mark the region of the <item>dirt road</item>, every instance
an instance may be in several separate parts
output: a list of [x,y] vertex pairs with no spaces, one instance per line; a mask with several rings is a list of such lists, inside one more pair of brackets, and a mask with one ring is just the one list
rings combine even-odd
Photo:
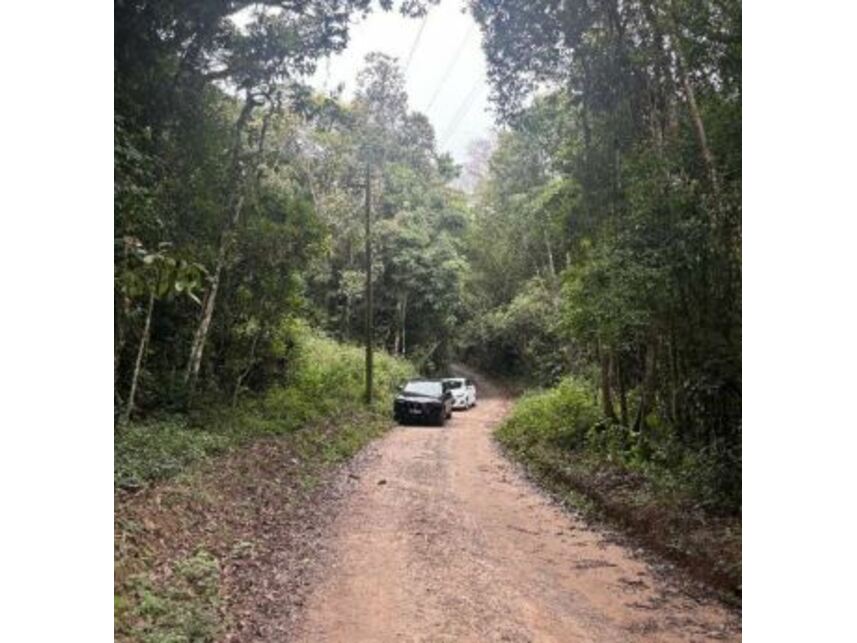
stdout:
[[698,602],[677,591],[644,562],[547,500],[503,457],[491,438],[491,431],[509,409],[511,402],[482,380],[480,405],[469,411],[456,413],[446,427],[399,427],[369,448],[352,474],[353,488],[333,524],[327,564],[298,621],[298,640],[307,642],[462,641],[660,641],[739,640],[738,619],[715,603]]

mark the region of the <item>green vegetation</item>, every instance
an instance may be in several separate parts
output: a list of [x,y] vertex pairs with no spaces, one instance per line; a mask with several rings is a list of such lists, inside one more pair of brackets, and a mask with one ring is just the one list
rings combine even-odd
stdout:
[[652,449],[653,439],[606,420],[602,416],[595,387],[572,379],[565,379],[554,388],[524,396],[497,432],[496,437],[512,456],[522,462],[536,479],[573,506],[626,529],[654,549],[685,565],[698,577],[724,590],[728,597],[739,596],[741,583],[741,519],[730,514],[731,500],[718,495],[719,459],[706,453],[690,454],[678,444],[673,444],[671,431],[663,431],[656,450]]
[[131,593],[129,599],[116,598],[115,603],[115,618],[118,623],[134,623],[129,628],[135,639],[144,643],[173,643],[215,641],[220,631],[220,617],[218,611],[221,601],[219,593],[220,571],[218,560],[203,550],[174,564],[169,579],[157,588],[146,575],[135,576],[130,582]]
[[732,593],[740,586],[741,448],[741,7],[740,1],[646,0],[620,3],[509,1],[475,0],[470,4],[482,30],[494,103],[504,127],[495,138],[475,146],[467,171],[475,188],[472,222],[467,232],[468,273],[464,293],[465,312],[459,347],[465,361],[545,391],[523,397],[497,438],[547,486],[599,512]]
[[[651,479],[672,480],[711,510],[741,516],[741,3],[736,1],[656,0],[617,3],[504,1],[500,12],[494,2],[475,0],[471,5],[483,32],[494,101],[505,127],[495,139],[475,148],[468,172],[477,178],[467,249],[470,269],[465,286],[465,323],[460,334],[460,350],[467,362],[544,387],[554,385],[571,375],[597,392],[600,432],[585,439],[586,451],[653,473]],[[555,419],[537,405],[560,404],[551,397],[523,404],[531,420],[518,419],[509,430],[541,436]],[[564,423],[560,437],[572,451],[588,433]],[[565,383],[556,396],[571,395]],[[597,441],[614,446],[595,449]]]
[[[327,446],[329,459],[336,459],[337,454],[351,454],[357,443],[362,444],[361,430],[372,432],[378,422],[386,423],[395,387],[414,372],[409,362],[382,354],[377,355],[376,374],[377,397],[372,409],[366,410],[362,402],[363,384],[363,351],[356,346],[342,344],[311,331],[305,325],[294,325],[289,329],[291,369],[284,383],[268,390],[263,396],[243,401],[236,407],[215,403],[188,416],[174,415],[121,427],[114,439],[114,479],[119,488],[136,489],[149,482],[170,477],[209,457],[259,437],[293,435],[324,422],[342,422],[343,428],[336,441]],[[367,426],[354,425],[353,418],[359,418]],[[312,440],[311,436],[301,436],[301,440]]]
[[588,433],[600,419],[600,414],[593,398],[593,392],[577,381],[567,378],[555,388],[543,393],[532,392],[520,399],[509,418],[498,431],[497,435],[506,445],[525,453],[535,445],[545,444],[559,449],[576,450],[586,446]]
[[[453,357],[509,380],[547,391],[525,397],[498,436],[509,449],[563,489],[575,488],[642,534],[651,516],[661,516],[671,551],[701,562],[734,586],[740,559],[741,449],[741,3],[736,0],[636,0],[627,2],[471,0],[469,7],[481,29],[499,129],[492,140],[476,142],[458,190],[459,167],[439,147],[430,120],[410,107],[400,62],[382,53],[368,54],[353,97],[319,92],[307,84],[319,61],[346,48],[350,19],[372,9],[421,16],[434,1],[311,0],[294,4],[165,0],[114,5],[114,350],[115,484],[118,497],[187,475],[187,485],[213,456],[223,459],[272,437],[297,460],[301,484],[312,486],[318,467],[343,459],[384,428],[393,385],[413,371],[441,372]],[[150,579],[133,591],[122,573],[123,609],[172,640],[207,639],[189,632],[207,623],[216,598]],[[374,407],[363,405],[364,351],[358,341],[377,349]],[[203,606],[171,621],[158,617],[160,606],[188,600]]]
[[[118,497],[117,520],[115,626],[119,641],[216,641],[225,621],[220,606],[224,580],[220,576],[221,561],[242,557],[250,547],[257,507],[241,490],[236,497],[211,477],[229,455],[245,464],[234,468],[228,480],[245,488],[273,485],[275,492],[291,500],[296,492],[309,493],[334,464],[344,461],[390,427],[389,410],[397,384],[413,374],[411,363],[382,353],[376,356],[377,399],[371,409],[363,404],[363,349],[339,343],[299,324],[289,328],[292,355],[288,381],[256,399],[245,400],[236,407],[214,404],[189,416],[174,416],[121,427],[115,437],[115,479],[120,489],[139,489],[160,480],[158,504],[171,513],[157,523],[179,521],[177,527],[187,532],[174,538],[196,553],[189,557],[173,552],[153,553],[152,542],[143,536],[152,502],[133,503],[138,494]],[[276,438],[277,454],[288,462],[288,470],[274,463],[260,462],[251,447],[265,437]],[[201,514],[207,517],[209,526],[196,533],[188,525],[198,526]],[[165,563],[173,571],[163,574]],[[180,522],[186,514],[190,523]],[[221,456],[215,463],[209,457]]]
[[[448,359],[450,330],[456,325],[464,263],[461,233],[469,219],[465,198],[446,184],[458,173],[449,156],[437,150],[433,128],[424,116],[409,109],[403,76],[394,58],[372,53],[358,76],[357,95],[347,101],[339,92],[320,94],[304,83],[319,60],[345,47],[349,15],[368,9],[366,0],[349,0],[332,7],[323,1],[270,9],[263,3],[119,3],[115,8],[115,73],[114,406],[117,425],[163,413],[184,413],[207,406],[210,399],[232,402],[260,396],[292,377],[283,326],[296,317],[346,343],[366,339],[366,241],[374,248],[370,274],[375,289],[373,344],[394,354],[411,356],[426,370],[436,369]],[[409,15],[420,15],[424,4],[408,0],[399,9]],[[232,18],[243,8],[246,25],[239,28]]]
[[[270,520],[286,520],[331,468],[388,428],[392,391],[417,366],[424,372],[440,368],[449,357],[451,329],[458,325],[464,256],[461,234],[470,216],[465,197],[447,185],[458,173],[449,156],[439,151],[428,119],[410,110],[397,61],[380,53],[368,56],[354,97],[316,92],[307,83],[318,62],[346,47],[350,20],[369,10],[395,10],[420,17],[429,2],[312,1],[295,5],[169,0],[114,5],[114,321],[114,482],[116,490],[116,629],[119,640],[202,641],[218,639],[230,604],[228,564],[245,545],[260,555],[285,547],[264,539],[289,532],[291,524],[272,530]],[[364,353],[367,275],[374,288],[375,397],[370,408],[363,402]],[[211,573],[201,585],[193,571],[201,566]],[[275,498],[277,513],[259,515]]]

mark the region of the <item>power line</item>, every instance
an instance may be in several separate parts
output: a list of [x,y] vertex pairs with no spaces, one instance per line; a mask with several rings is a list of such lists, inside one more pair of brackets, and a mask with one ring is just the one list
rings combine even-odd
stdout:
[[419,28],[409,51],[404,69],[404,74],[406,74],[418,46],[427,22],[428,16],[428,11],[421,21]]
[[446,128],[441,140],[441,145],[444,145],[455,132],[463,121],[473,104],[481,88],[480,84],[475,84],[459,106]]
[[455,54],[451,60],[434,93],[424,112],[428,112],[437,98],[449,75],[455,66],[461,54],[471,35],[475,23],[471,22],[466,33],[459,46]]

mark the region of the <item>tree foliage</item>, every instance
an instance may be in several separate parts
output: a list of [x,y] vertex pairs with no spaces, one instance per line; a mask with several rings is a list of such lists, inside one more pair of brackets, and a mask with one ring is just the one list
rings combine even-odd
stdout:
[[[733,508],[740,502],[741,387],[740,254],[741,86],[740,67],[741,7],[738,1],[672,0],[537,2],[518,0],[473,0],[470,5],[483,30],[494,103],[505,126],[480,185],[468,253],[475,273],[468,277],[468,328],[462,348],[485,365],[523,373],[549,385],[569,371],[594,379],[603,416],[637,436],[651,453],[704,453],[718,473],[712,484]],[[554,353],[533,351],[534,344],[555,346]]]
[[[299,317],[347,342],[362,338],[367,270],[374,286],[375,337],[378,346],[413,359],[424,372],[438,369],[456,355],[547,386],[570,374],[593,381],[601,416],[633,437],[640,458],[703,453],[719,489],[734,509],[740,501],[741,385],[741,4],[736,0],[569,0],[471,0],[470,9],[481,27],[494,105],[502,127],[490,142],[476,144],[461,183],[474,189],[470,198],[451,186],[460,169],[438,146],[429,119],[410,108],[399,62],[379,52],[367,56],[353,99],[317,93],[305,84],[320,59],[346,47],[349,20],[374,8],[368,0],[310,0],[298,3],[171,0],[115,4],[115,246],[115,401],[118,417],[264,393],[288,375],[292,358],[282,329]],[[421,16],[432,0],[384,1],[379,8]],[[366,193],[371,193],[373,260],[364,260]]]
[[[401,73],[394,58],[371,53],[359,78],[360,90],[353,101],[318,94],[304,83],[320,59],[345,48],[350,18],[373,9],[367,0],[316,0],[298,3],[194,2],[174,1],[121,3],[115,5],[114,236],[115,311],[114,394],[117,418],[124,420],[156,410],[187,408],[211,399],[236,403],[242,395],[263,393],[274,383],[284,381],[292,367],[282,330],[291,318],[305,318],[345,340],[358,339],[362,326],[362,228],[363,174],[367,162],[375,164],[377,227],[372,242],[380,248],[372,278],[385,289],[377,305],[380,344],[399,354],[438,346],[455,317],[461,253],[452,236],[461,226],[467,207],[445,183],[454,176],[449,158],[436,152],[433,130],[425,117],[409,110]],[[432,1],[381,2],[379,8],[419,17]]]

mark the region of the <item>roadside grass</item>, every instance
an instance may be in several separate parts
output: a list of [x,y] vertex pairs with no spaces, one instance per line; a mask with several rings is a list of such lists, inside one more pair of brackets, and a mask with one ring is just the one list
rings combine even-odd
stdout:
[[[150,643],[202,642],[220,640],[234,623],[231,614],[249,592],[236,590],[249,564],[265,567],[263,561],[283,548],[279,543],[297,515],[312,511],[310,498],[328,473],[390,427],[389,410],[396,385],[414,372],[411,364],[379,352],[375,365],[377,398],[371,409],[363,405],[363,351],[314,334],[302,338],[292,375],[284,386],[271,390],[262,397],[241,403],[237,408],[211,407],[190,417],[174,415],[124,427],[115,435],[114,468],[114,626],[116,640]],[[256,602],[289,600],[269,590]]]
[[657,460],[647,453],[645,458],[640,456],[640,440],[625,428],[604,423],[591,388],[578,381],[567,379],[554,388],[524,395],[494,435],[510,456],[521,463],[533,479],[560,501],[580,511],[586,516],[618,527],[647,548],[682,566],[694,577],[715,590],[728,603],[741,603],[741,511],[730,511],[711,501],[705,488],[704,469],[696,459]]
[[[157,481],[167,479],[187,470],[194,464],[261,437],[290,435],[319,421],[345,419],[357,412],[363,412],[363,350],[357,346],[341,344],[330,339],[307,332],[300,338],[298,353],[288,380],[284,386],[275,387],[259,398],[244,400],[235,408],[225,405],[212,405],[187,415],[168,415],[121,427],[114,436],[114,486],[119,489],[136,490]],[[384,417],[388,415],[396,385],[413,374],[413,366],[379,351],[374,369],[376,397],[371,411]],[[359,433],[342,435],[330,448],[332,453],[347,449],[348,439],[359,439]],[[297,440],[312,439],[302,435]]]

